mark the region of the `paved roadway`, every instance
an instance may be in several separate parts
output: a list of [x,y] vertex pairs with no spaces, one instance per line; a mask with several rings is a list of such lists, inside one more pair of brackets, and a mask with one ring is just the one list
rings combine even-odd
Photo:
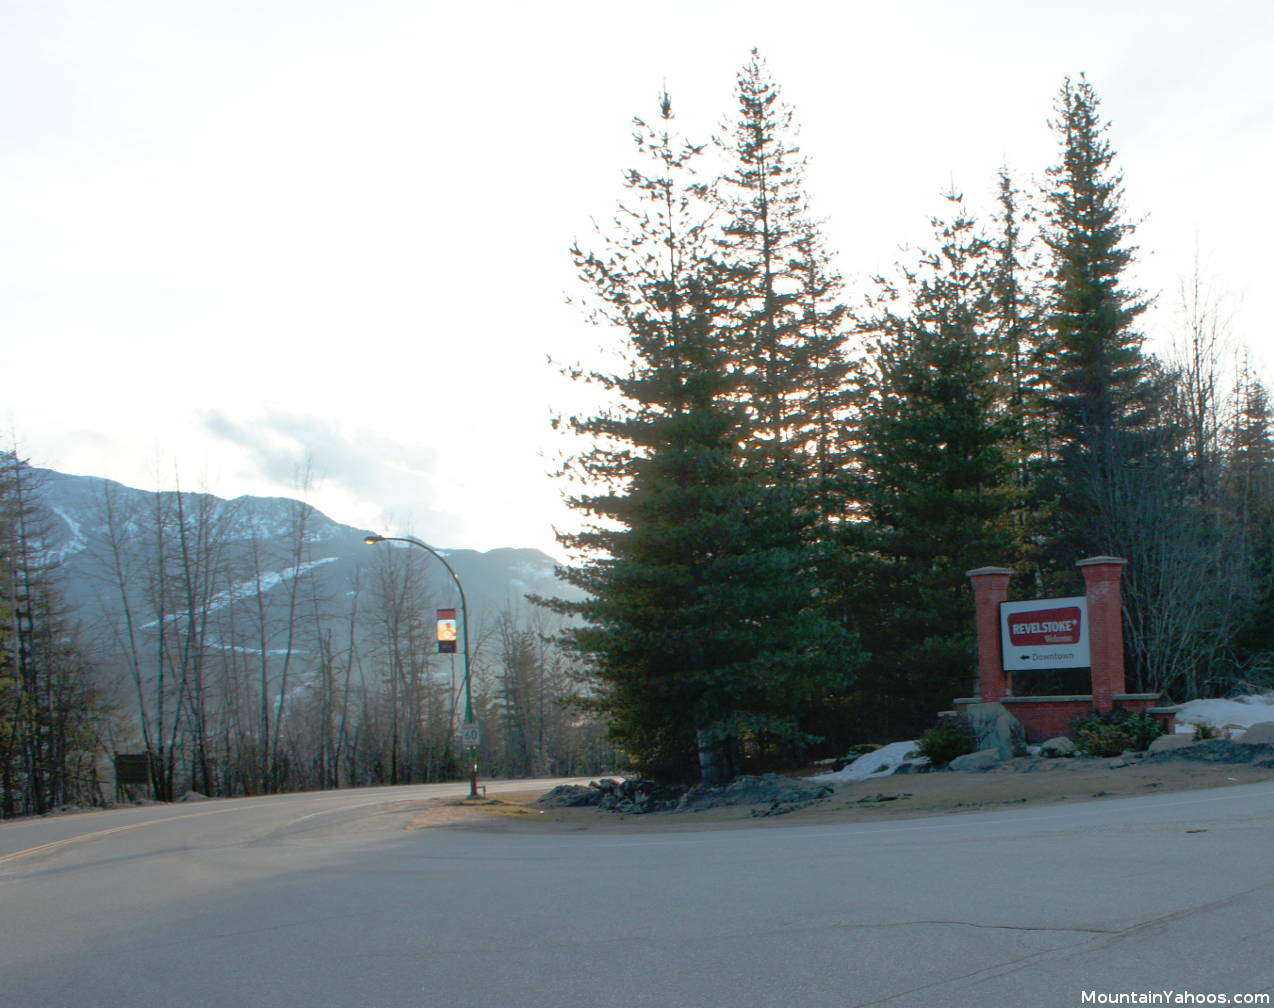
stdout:
[[1085,993],[1250,994],[1274,991],[1274,782],[1219,790],[894,822],[629,835],[518,835],[401,828],[421,798],[463,792],[459,785],[334,792],[102,812],[0,826],[0,1004],[31,1008],[269,1006],[428,1008],[439,1006],[846,1008],[853,1006],[1079,1006]]

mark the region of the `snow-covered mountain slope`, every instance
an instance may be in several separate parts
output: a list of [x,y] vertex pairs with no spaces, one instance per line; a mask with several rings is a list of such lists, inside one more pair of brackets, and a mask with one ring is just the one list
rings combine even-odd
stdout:
[[[380,551],[398,548],[391,544],[369,546],[363,541],[368,531],[341,524],[294,499],[242,497],[230,501],[207,494],[144,491],[99,478],[34,469],[35,483],[46,506],[48,526],[41,539],[45,554],[58,564],[62,591],[80,622],[90,626],[119,613],[122,606],[121,581],[137,599],[154,600],[157,549],[165,550],[167,568],[181,570],[184,562],[209,581],[208,594],[213,610],[246,603],[262,592],[276,597],[299,576],[310,578],[305,597],[340,601],[360,592],[360,609],[376,603],[371,586]],[[526,609],[526,595],[578,598],[578,592],[555,577],[555,560],[535,549],[502,548],[484,552],[439,548],[464,585],[475,633],[506,609]],[[406,547],[424,580],[428,606],[454,607],[460,602],[451,579],[440,563],[424,551]],[[172,603],[164,606],[166,620],[184,612],[178,589],[171,589]],[[168,529],[161,548],[155,528],[161,523]],[[139,625],[156,621],[153,603]],[[177,531],[183,518],[187,531],[184,541]]]

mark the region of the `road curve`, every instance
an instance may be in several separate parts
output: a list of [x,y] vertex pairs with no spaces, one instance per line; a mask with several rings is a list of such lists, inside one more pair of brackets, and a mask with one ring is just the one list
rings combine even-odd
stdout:
[[[634,835],[508,834],[402,829],[421,799],[464,792],[461,784],[372,789],[153,807],[54,818],[0,826],[0,990],[7,1005],[92,1006],[624,1006],[1079,1006],[1099,995],[1157,992],[1248,995],[1274,992],[1274,783],[1103,802],[879,823]],[[520,791],[552,782],[500,784]]]

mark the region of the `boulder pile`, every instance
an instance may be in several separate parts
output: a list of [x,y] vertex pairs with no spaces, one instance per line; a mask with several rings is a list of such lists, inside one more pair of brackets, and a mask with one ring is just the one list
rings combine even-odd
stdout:
[[777,815],[803,808],[829,797],[835,791],[831,785],[773,774],[759,776],[743,775],[725,785],[688,787],[662,785],[643,778],[612,778],[592,781],[587,785],[560,785],[537,800],[542,806],[571,807],[591,806],[624,814],[644,814],[658,812],[695,812],[720,807],[752,805],[752,816]]
[[1260,742],[1231,741],[1220,739],[1214,739],[1151,752],[1144,762],[1155,763],[1177,760],[1231,764],[1241,764],[1246,763],[1258,768],[1274,768],[1274,743]]

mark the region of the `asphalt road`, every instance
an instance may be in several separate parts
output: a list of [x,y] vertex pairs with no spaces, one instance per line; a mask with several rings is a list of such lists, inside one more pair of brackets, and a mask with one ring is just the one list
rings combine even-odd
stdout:
[[1247,995],[1274,992],[1274,783],[1208,791],[883,823],[650,834],[503,834],[402,828],[420,798],[463,792],[460,785],[349,791],[95,813],[0,826],[0,1005],[29,1006],[429,1006],[765,1006],[1076,1006],[1121,994]]

